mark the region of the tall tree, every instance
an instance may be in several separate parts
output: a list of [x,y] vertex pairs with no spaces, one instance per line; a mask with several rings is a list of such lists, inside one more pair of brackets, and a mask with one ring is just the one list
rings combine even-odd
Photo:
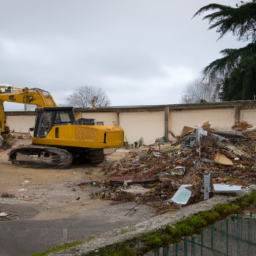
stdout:
[[104,91],[100,88],[98,88],[90,86],[82,86],[78,88],[71,94],[71,95],[67,97],[67,100],[72,106],[81,108],[94,107],[105,107],[110,106],[110,101],[108,97]]
[[248,45],[242,48],[236,49],[225,49],[220,52],[224,57],[214,61],[204,68],[204,73],[209,76],[222,76],[224,80],[222,87],[221,99],[226,100],[251,99],[256,93],[256,71],[254,61],[256,58],[256,0],[251,0],[246,2],[241,1],[241,4],[235,6],[237,7],[233,7],[217,4],[210,4],[203,7],[195,13],[194,17],[208,11],[216,11],[204,16],[204,19],[208,19],[210,24],[209,29],[215,29],[220,34],[219,39],[220,39],[230,31],[238,40],[249,41]]

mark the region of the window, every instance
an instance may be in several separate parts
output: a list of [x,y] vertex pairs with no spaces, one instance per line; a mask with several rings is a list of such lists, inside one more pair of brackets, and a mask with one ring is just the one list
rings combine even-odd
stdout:
[[104,122],[100,121],[101,122],[96,122],[96,125],[104,125]]

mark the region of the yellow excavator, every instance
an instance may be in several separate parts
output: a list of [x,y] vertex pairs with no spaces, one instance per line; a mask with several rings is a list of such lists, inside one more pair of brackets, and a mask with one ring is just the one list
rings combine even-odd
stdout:
[[6,101],[10,102],[37,105],[37,115],[35,124],[34,135],[32,139],[32,145],[19,147],[11,150],[9,154],[9,159],[12,163],[28,167],[41,167],[48,166],[53,167],[66,168],[70,166],[74,159],[88,160],[92,163],[98,163],[104,160],[103,148],[108,148],[123,147],[124,143],[124,130],[120,127],[95,125],[94,119],[89,119],[81,118],[76,120],[73,107],[58,107],[50,93],[40,89],[36,88],[31,89],[14,87],[9,85],[0,85],[0,112],[1,132],[5,132],[5,117],[3,103]]

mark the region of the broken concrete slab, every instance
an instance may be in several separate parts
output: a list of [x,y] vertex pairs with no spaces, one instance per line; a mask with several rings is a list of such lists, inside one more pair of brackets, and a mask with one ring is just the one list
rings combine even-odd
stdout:
[[241,186],[234,185],[218,184],[213,184],[213,190],[214,188],[213,192],[224,193],[237,192],[241,191]]

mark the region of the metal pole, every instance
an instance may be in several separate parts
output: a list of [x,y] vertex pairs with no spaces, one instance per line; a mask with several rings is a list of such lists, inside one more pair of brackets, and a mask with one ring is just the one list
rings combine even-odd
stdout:
[[226,253],[228,256],[229,247],[228,249],[229,245],[229,242],[228,241],[229,237],[229,233],[227,232],[229,232],[228,219],[226,221]]

